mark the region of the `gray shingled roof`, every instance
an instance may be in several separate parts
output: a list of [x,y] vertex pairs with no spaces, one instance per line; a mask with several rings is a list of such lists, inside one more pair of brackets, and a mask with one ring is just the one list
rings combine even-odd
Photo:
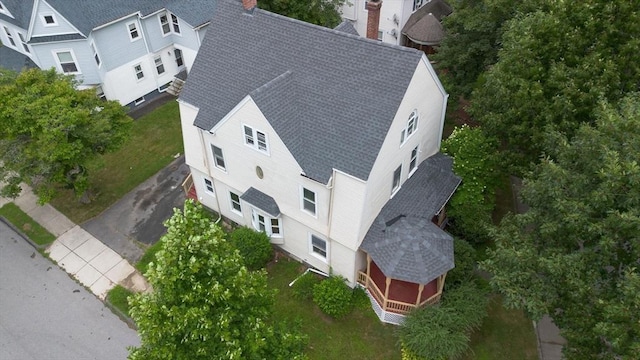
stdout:
[[58,35],[33,37],[27,42],[30,44],[42,43],[51,42],[62,42],[74,40],[83,40],[87,38],[79,34],[65,34],[63,35]]
[[335,30],[350,34],[357,36],[361,36],[359,34],[351,22],[345,20],[333,29],[335,29]]
[[24,29],[28,28],[29,23],[33,6],[33,0],[2,0],[2,2],[5,6],[5,7],[13,17],[13,18],[3,14],[0,14],[0,19],[1,19]]
[[445,35],[444,29],[441,23],[442,19],[452,13],[452,9],[444,0],[432,0],[417,10],[410,16],[402,30],[402,33],[411,39],[415,43],[427,45],[434,45],[440,43]]
[[25,68],[37,68],[37,66],[29,57],[18,52],[6,46],[0,46],[0,67],[18,72],[22,71]]
[[125,1],[119,0],[48,0],[49,4],[74,25],[80,32],[86,36],[95,28],[125,16],[140,12],[143,17],[164,8],[172,12],[192,26],[196,27],[205,23],[210,19],[212,9],[218,0],[129,0]]
[[452,160],[445,155],[437,153],[421,163],[416,171],[402,186],[392,199],[384,206],[365,236],[360,248],[369,254],[387,277],[422,284],[426,284],[454,267],[453,248],[453,238],[447,233],[431,222],[432,218],[441,210],[462,180],[452,172]]
[[270,196],[252,187],[250,187],[240,198],[246,202],[262,210],[271,216],[275,218],[280,215],[280,210],[277,204],[274,199]]
[[367,179],[404,94],[422,56],[418,50],[392,45],[313,25],[257,9],[250,15],[244,11],[239,1],[219,0],[209,28],[179,99],[200,109],[193,125],[209,131],[247,95],[251,96],[302,168],[306,176],[325,184],[335,168],[363,180]]

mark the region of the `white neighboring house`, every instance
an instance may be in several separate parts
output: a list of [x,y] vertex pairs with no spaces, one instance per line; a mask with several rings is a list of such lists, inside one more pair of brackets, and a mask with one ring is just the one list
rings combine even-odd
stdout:
[[439,300],[447,271],[454,267],[452,237],[440,228],[444,221],[444,206],[461,181],[451,170],[452,160],[439,153],[447,95],[423,52],[356,36],[354,27],[345,22],[332,30],[280,16],[255,8],[255,1],[220,0],[207,32],[217,35],[205,37],[179,100],[186,161],[192,173],[184,189],[203,204],[232,221],[268,233],[272,242],[296,258],[324,272],[343,275],[353,287],[358,282],[368,290],[374,308],[383,321],[398,323],[411,308]]
[[442,19],[452,12],[451,7],[443,0],[349,0],[341,9],[343,19],[347,20],[355,27],[359,34],[370,37],[367,33],[368,20],[374,11],[379,13],[379,26],[375,31],[375,38],[387,43],[412,47],[423,50],[428,54],[433,53],[433,47],[438,45],[444,36],[444,30],[441,23]]
[[217,0],[130,0],[126,1],[106,0],[0,0],[0,39],[3,45],[0,55],[0,66],[21,70],[22,65],[47,69],[52,67],[61,73],[73,75],[81,82],[80,88],[95,88],[100,95],[128,106],[136,106],[166,90],[176,74],[189,69],[194,60]]

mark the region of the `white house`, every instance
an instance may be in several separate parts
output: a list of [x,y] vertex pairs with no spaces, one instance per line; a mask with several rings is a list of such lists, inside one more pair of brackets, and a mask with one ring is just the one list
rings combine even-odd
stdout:
[[[0,66],[14,68],[23,63],[27,66],[36,66],[43,69],[54,68],[61,73],[73,75],[81,82],[81,88],[93,88],[108,99],[117,100],[124,105],[136,106],[166,90],[176,74],[189,68],[193,62],[204,35],[216,0],[161,0],[157,1],[139,0],[118,1],[114,0],[89,1],[85,0],[0,0],[0,36],[3,46],[0,56]],[[16,60],[20,55],[24,61]]]
[[272,242],[296,258],[322,271],[343,275],[353,285],[360,283],[366,288],[381,319],[396,323],[413,307],[439,300],[447,271],[453,268],[453,239],[440,228],[444,219],[444,206],[461,180],[451,172],[451,159],[439,153],[447,95],[423,52],[357,36],[353,27],[345,22],[332,30],[280,16],[255,8],[255,0],[219,0],[204,40],[179,99],[186,160],[191,172],[191,182],[186,183],[187,189],[198,201],[232,221],[268,233]]
[[444,36],[444,30],[441,23],[442,19],[452,12],[451,7],[443,0],[349,0],[341,9],[342,17],[351,23],[362,36],[366,35],[371,14],[379,18],[379,26],[375,31],[375,38],[386,43],[401,45],[418,48],[429,53],[433,51],[432,47],[438,45]]

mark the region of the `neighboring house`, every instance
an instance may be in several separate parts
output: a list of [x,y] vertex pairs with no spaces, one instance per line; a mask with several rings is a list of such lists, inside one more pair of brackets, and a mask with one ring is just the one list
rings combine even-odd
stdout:
[[[135,106],[166,90],[176,74],[189,68],[194,60],[217,0],[129,0],[125,1],[107,0],[0,0],[0,39],[6,48],[23,57],[28,57],[38,68],[47,69],[53,67],[60,73],[75,75],[80,82],[80,88],[95,88],[98,94],[112,100],[117,100],[124,105]],[[0,66],[15,66],[15,59],[0,52]]]
[[368,20],[370,11],[379,12],[379,26],[376,32],[376,38],[387,43],[414,47],[429,53],[433,53],[433,47],[439,44],[445,34],[441,22],[443,18],[452,12],[451,8],[444,0],[388,0],[384,1],[370,0],[350,0],[342,8],[342,17],[352,23],[358,32],[364,36],[367,32]]
[[424,52],[359,37],[351,25],[344,23],[334,29],[327,29],[274,14],[255,8],[255,1],[219,0],[208,30],[209,34],[204,40],[179,100],[186,159],[192,173],[184,185],[186,191],[203,204],[232,221],[267,233],[272,242],[296,258],[324,272],[343,275],[353,287],[358,282],[368,290],[374,308],[383,321],[398,323],[411,308],[439,300],[447,271],[453,268],[453,239],[439,227],[444,224],[444,206],[461,181],[451,170],[452,160],[439,153],[447,96]]

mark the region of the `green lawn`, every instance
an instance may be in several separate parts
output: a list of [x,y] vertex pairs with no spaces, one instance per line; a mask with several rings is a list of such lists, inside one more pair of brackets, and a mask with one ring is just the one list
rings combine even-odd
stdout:
[[463,359],[468,360],[510,360],[514,359],[523,360],[538,360],[538,353],[536,337],[531,320],[526,317],[521,310],[511,310],[505,309],[502,305],[502,298],[496,295],[491,297],[488,310],[489,316],[484,322],[481,328],[472,335],[471,344],[472,351]]
[[357,359],[400,359],[400,354],[395,333],[396,326],[381,323],[370,307],[363,309],[356,308],[351,314],[342,319],[337,320],[324,315],[312,301],[301,301],[294,298],[288,284],[305,270],[304,266],[295,261],[281,258],[278,262],[270,265],[268,269],[269,275],[269,285],[278,290],[274,312],[275,318],[292,320],[299,319],[302,323],[302,331],[309,336],[309,345],[306,352],[310,360]]
[[88,165],[90,180],[95,197],[90,204],[80,204],[70,190],[61,190],[59,195],[50,203],[76,223],[81,223],[99,214],[127,193],[173,161],[175,154],[183,152],[183,146],[178,105],[176,101],[170,101],[151,113],[142,117],[134,122],[130,138],[117,152],[106,154],[98,158]]
[[39,245],[46,245],[51,243],[55,240],[55,236],[50,233],[28,215],[21,210],[18,206],[12,203],[8,203],[0,208],[0,216],[2,216],[10,222],[23,233],[31,239],[35,243]]
[[155,261],[156,257],[156,253],[161,249],[162,245],[162,238],[154,244],[148,247],[141,259],[135,265],[136,269],[140,271],[140,273],[144,275],[146,272],[150,263]]
[[129,290],[119,285],[117,285],[108,292],[107,299],[110,303],[124,314],[129,316],[129,310],[128,297],[134,293]]

